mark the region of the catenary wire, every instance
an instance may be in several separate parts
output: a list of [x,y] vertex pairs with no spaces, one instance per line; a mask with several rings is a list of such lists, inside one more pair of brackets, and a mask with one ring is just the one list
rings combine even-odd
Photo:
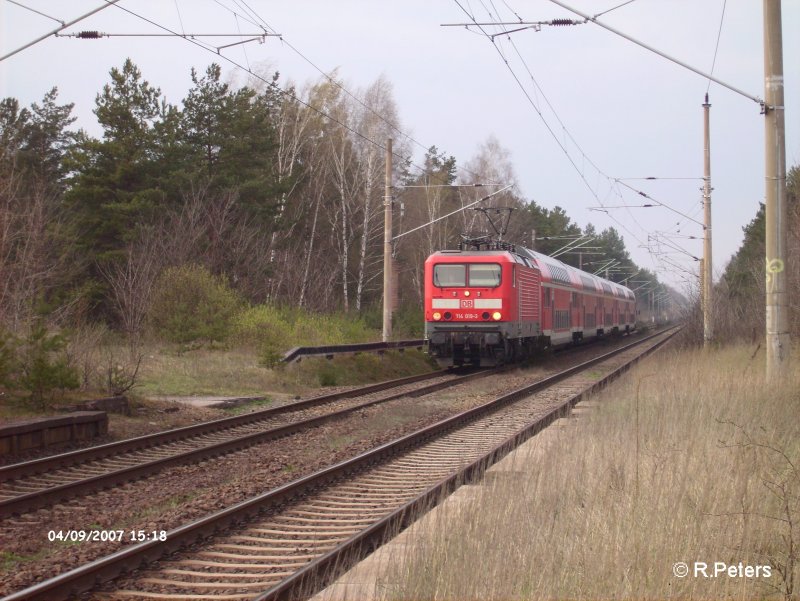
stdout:
[[[713,57],[711,69],[710,73],[713,75],[715,67],[721,36],[723,26],[727,0],[723,0],[723,5],[721,13],[720,22]],[[706,95],[710,91],[711,80],[709,79],[707,86]]]
[[[535,103],[517,75],[511,66],[508,60],[494,41],[491,36],[482,26],[477,24],[477,21],[472,14],[463,6],[459,0],[454,0],[455,4],[465,13],[490,41],[509,71],[531,106],[539,116],[545,127],[569,161],[582,180],[589,191],[594,196],[598,203],[602,204],[598,194],[590,184],[584,174],[545,118],[541,110]],[[643,244],[637,235],[630,231],[630,229],[613,216],[609,214],[609,218],[616,223],[633,237],[639,244]],[[601,174],[603,172],[598,169]]]
[[[595,170],[598,174],[607,180],[619,183],[619,178],[614,178],[600,169],[597,165],[584,151],[580,145],[564,124],[553,106],[533,75],[527,63],[512,39],[511,44],[529,75],[535,87],[539,92],[561,127],[563,132],[575,146],[579,152],[583,160],[587,161]],[[642,225],[629,209],[626,211],[633,221],[646,234],[649,230]],[[679,212],[666,203],[652,199],[658,204],[675,212]],[[640,190],[636,190],[626,185],[641,196],[649,197]],[[631,2],[627,2],[604,12],[609,12],[630,3]],[[493,0],[489,0],[491,1],[494,8]],[[495,7],[495,12],[499,15]]]
[[[115,4],[117,8],[125,12],[173,35],[181,38],[207,51],[211,52],[260,81],[284,96],[288,97],[353,134],[357,137],[385,152],[386,147],[379,142],[372,139],[346,124],[335,117],[305,101],[288,91],[280,88],[276,83],[269,81],[235,60],[224,55],[218,54],[216,50],[198,42],[190,37],[184,36],[167,27],[129,9]],[[412,162],[409,157],[403,157],[393,152],[393,156],[424,171],[422,167]],[[104,0],[110,4],[119,0]]]
[[686,69],[695,73],[757,103],[763,108],[765,107],[765,101],[757,96],[752,95],[694,67],[688,64],[626,34],[606,24],[599,21],[595,18],[565,4],[559,0],[549,0],[550,2],[578,15],[615,34]]
[[[393,122],[367,104],[359,97],[347,89],[344,85],[322,69],[291,43],[282,35],[280,39],[282,44],[287,47],[312,67],[332,84],[384,122],[392,130],[426,152],[430,150],[433,146],[427,146],[402,130]],[[277,33],[274,28],[243,0],[232,0],[242,11],[249,13],[249,19],[218,0],[214,0],[218,5],[258,27]],[[459,166],[459,170],[477,177],[483,176],[463,167]],[[420,169],[424,174],[424,168],[414,165]]]
[[[512,46],[528,72],[531,80],[539,91],[561,127],[564,133],[576,147],[581,154],[583,160],[588,162],[595,169],[599,176],[603,177],[611,183],[612,187],[616,188],[615,193],[622,199],[622,194],[619,188],[619,182],[617,178],[613,178],[600,169],[583,150],[563,123],[552,105],[549,101],[533,75],[525,60],[521,55],[515,44],[511,41]],[[593,188],[589,186],[584,173],[578,168],[574,160],[570,160],[573,166],[579,174],[584,182],[600,204],[604,205]],[[607,213],[608,217],[616,223],[636,240],[641,246],[645,247],[634,233],[612,215]],[[643,232],[648,233],[650,231],[640,223],[629,209],[626,209],[630,217]],[[554,136],[551,128],[545,123],[551,134],[565,153],[571,159],[568,152],[558,138]],[[666,203],[653,199],[657,204],[680,214],[680,212],[670,206]],[[513,74],[513,70],[508,61],[499,49],[495,44],[496,49],[500,54],[506,65]],[[476,19],[457,2],[455,3],[472,19],[473,23],[477,25]],[[484,36],[488,38],[494,43],[494,36],[490,35],[479,26]],[[644,193],[629,186],[626,186],[641,196],[650,197]],[[481,0],[481,3],[491,18],[495,17]],[[544,117],[538,107],[534,106],[543,121]],[[517,14],[504,0],[504,4],[519,18]],[[493,0],[489,0],[496,12],[498,11],[494,5]],[[629,3],[629,2],[617,6],[616,9]],[[693,219],[687,216],[688,219]]]
[[606,10],[601,12],[594,15],[594,18],[597,18],[603,15],[623,7],[635,1],[636,0],[627,0],[627,1],[623,3]]
[[20,7],[34,13],[47,18],[61,24],[61,25],[65,25],[64,21],[51,16],[33,8],[25,5],[15,0],[6,0],[10,3]]
[[0,58],[0,62],[56,34],[64,29],[85,19],[110,6],[115,5],[120,0],[103,0],[107,3],[100,6],[67,23],[63,23],[61,27],[51,31],[1,57]]

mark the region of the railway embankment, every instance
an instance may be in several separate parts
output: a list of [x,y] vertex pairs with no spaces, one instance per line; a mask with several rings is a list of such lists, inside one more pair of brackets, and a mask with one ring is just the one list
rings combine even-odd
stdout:
[[491,468],[482,482],[468,487],[434,516],[403,535],[398,545],[381,549],[382,559],[353,571],[337,591],[371,590],[371,598],[669,598],[794,598],[800,578],[799,536],[800,502],[800,370],[794,369],[784,382],[765,380],[763,355],[741,346],[709,351],[664,351],[645,361],[593,399],[590,409],[535,437],[502,465]]
[[[609,351],[606,345],[592,346],[541,366],[488,379],[479,386],[471,383],[467,391],[402,400],[358,412],[349,419],[284,439],[263,447],[254,447],[244,453],[236,453],[197,465],[180,466],[153,477],[106,491],[91,499],[81,498],[5,521],[1,542],[7,553],[4,570],[7,577],[5,593],[40,580],[47,574],[58,572],[121,548],[119,541],[97,542],[90,545],[48,542],[49,531],[57,524],[61,530],[122,529],[136,531],[166,530],[285,483],[321,468],[330,462],[344,459],[413,431],[426,423],[435,423],[454,411],[462,411],[507,388],[512,389],[521,382],[587,359],[586,355],[595,355]],[[613,343],[625,344],[629,339],[624,338]]]

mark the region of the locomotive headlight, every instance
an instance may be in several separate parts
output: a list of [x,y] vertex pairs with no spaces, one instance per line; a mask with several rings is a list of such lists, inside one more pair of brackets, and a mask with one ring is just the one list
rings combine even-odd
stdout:
[[437,312],[434,312],[432,317],[434,321],[438,321],[441,320],[441,313]]
[[492,318],[496,321],[498,321],[500,320],[502,316],[500,312],[497,311],[492,314]]
[[464,295],[465,297],[469,297],[471,293],[467,290],[468,291],[464,291]]

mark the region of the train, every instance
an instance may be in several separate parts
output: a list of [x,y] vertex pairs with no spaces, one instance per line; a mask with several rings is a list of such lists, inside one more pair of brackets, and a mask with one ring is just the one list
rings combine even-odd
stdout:
[[470,365],[475,366],[494,366],[526,359],[537,350],[571,344],[608,335],[633,332],[636,324],[636,300],[633,291],[622,285],[583,271],[544,254],[506,242],[479,239],[462,242],[456,250],[444,250],[433,253],[425,262],[424,279],[425,340],[428,352],[443,367]]

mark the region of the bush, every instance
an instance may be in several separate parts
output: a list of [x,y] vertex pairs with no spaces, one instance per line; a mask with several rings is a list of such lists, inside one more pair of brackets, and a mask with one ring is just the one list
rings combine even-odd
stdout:
[[239,341],[256,346],[259,350],[262,365],[273,366],[278,362],[285,352],[296,346],[314,346],[330,344],[340,344],[373,341],[379,338],[379,333],[368,328],[360,318],[346,315],[310,313],[296,308],[282,308],[271,305],[261,305],[247,309],[236,316],[233,328]]
[[241,303],[237,295],[222,278],[213,276],[205,267],[197,265],[184,265],[167,269],[157,281],[152,304],[149,313],[150,321],[160,335],[169,341],[181,344],[200,342],[221,342],[226,340],[229,334],[233,319]]
[[[393,339],[415,339],[424,337],[424,311],[422,305],[405,302],[393,312],[392,326]],[[383,309],[381,303],[375,303],[363,310],[361,314],[362,321],[367,328],[381,332],[383,327]]]
[[30,400],[38,409],[43,409],[47,401],[53,399],[56,393],[79,387],[78,371],[71,366],[65,351],[68,342],[62,334],[49,334],[45,323],[39,320],[34,325],[27,339],[20,339],[9,333],[0,333],[0,383],[11,388],[24,390],[30,392]]
[[16,363],[16,350],[17,341],[15,337],[0,327],[0,386],[9,386]]
[[395,338],[404,338],[415,339],[424,337],[424,311],[421,306],[403,305],[393,314],[393,333]]
[[249,308],[237,315],[233,327],[238,341],[258,347],[260,357],[260,361],[263,365],[271,367],[278,363],[294,336],[291,325],[286,318],[285,313],[275,307],[268,305],[261,305],[256,307]]

